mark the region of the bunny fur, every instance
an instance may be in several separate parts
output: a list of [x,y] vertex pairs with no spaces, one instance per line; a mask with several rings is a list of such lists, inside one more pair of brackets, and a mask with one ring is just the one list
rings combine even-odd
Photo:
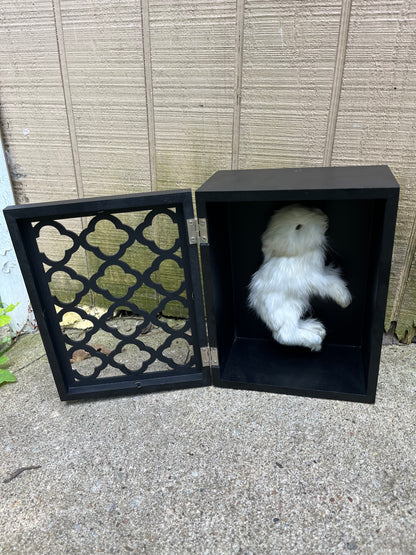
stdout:
[[319,320],[313,318],[301,319],[309,307],[310,297],[315,296],[332,299],[342,307],[347,307],[351,301],[351,295],[344,281],[340,276],[340,271],[334,267],[325,265],[326,238],[325,233],[328,227],[328,218],[319,208],[310,208],[294,203],[278,210],[272,217],[262,237],[262,248],[264,260],[257,272],[253,275],[250,284],[249,304],[256,312],[272,332],[274,339],[281,344],[303,346],[315,351],[320,351],[326,332],[324,326]]

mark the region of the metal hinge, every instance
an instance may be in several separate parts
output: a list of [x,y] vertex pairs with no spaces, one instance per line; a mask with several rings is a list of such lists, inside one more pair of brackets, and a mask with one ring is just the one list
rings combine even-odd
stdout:
[[187,226],[188,232],[189,244],[199,244],[201,245],[208,244],[208,239],[207,222],[205,218],[192,218],[187,220]]
[[201,347],[201,355],[202,363],[203,367],[209,366],[210,367],[219,365],[218,360],[218,352],[217,348],[209,347]]

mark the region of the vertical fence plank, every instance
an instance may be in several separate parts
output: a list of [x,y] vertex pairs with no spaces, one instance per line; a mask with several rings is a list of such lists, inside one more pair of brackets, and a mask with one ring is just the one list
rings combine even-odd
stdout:
[[[305,2],[258,0],[123,0],[116,2],[61,0],[4,0],[0,25],[4,37],[0,54],[0,116],[14,192],[18,202],[53,200],[103,194],[197,186],[217,169],[320,165],[322,161],[336,165],[388,163],[401,183],[402,189],[386,325],[398,320],[397,331],[402,338],[412,336],[416,289],[415,252],[416,245],[415,146],[415,99],[416,90],[414,29],[416,20],[416,7],[411,0],[393,2],[370,0]],[[340,79],[342,63],[335,64],[339,36],[347,46],[344,74]],[[352,5],[348,41],[345,33],[347,18],[340,16]],[[340,98],[330,92],[342,83]],[[60,17],[55,23],[53,6]]]
[[61,6],[62,21],[68,71],[85,196],[150,190],[148,142],[140,4],[131,0],[123,0],[119,2],[101,2],[97,0],[90,0],[82,5],[75,1],[65,1]]
[[[55,4],[61,2],[60,10],[68,80],[84,194],[88,196],[145,191],[151,190],[154,177],[150,169],[151,157],[148,152],[153,152],[151,114],[151,67],[144,67],[144,56],[150,64],[149,50],[144,49],[141,4],[133,0],[103,3],[98,0],[90,0],[82,5],[75,1],[54,0]],[[101,241],[110,249],[117,249],[117,237],[113,234],[107,234],[104,226],[100,232]],[[91,253],[87,253],[87,272],[90,276],[97,268],[97,261]],[[123,276],[115,278],[110,271],[108,279],[114,291],[123,284],[117,284],[117,279],[123,281]],[[105,301],[95,293],[93,302],[99,306]],[[139,258],[146,253],[137,246],[135,256]],[[145,68],[149,77],[146,84]],[[143,290],[143,302],[147,296]]]
[[156,133],[158,189],[189,186],[195,188],[216,170],[231,168],[231,139],[232,135],[236,8],[236,1],[180,0],[155,0],[150,3],[150,20]]
[[82,178],[82,173],[80,163],[78,144],[75,120],[72,103],[72,97],[67,64],[65,40],[63,30],[61,8],[61,0],[52,0],[54,15],[55,27],[57,43],[57,50],[59,61],[63,91],[65,102],[68,125],[68,129],[70,138],[75,178],[78,197],[84,197],[84,192]]
[[2,34],[2,45],[0,51],[0,84],[1,122],[6,154],[15,195],[17,202],[35,202],[47,199],[54,200],[77,196],[70,140],[57,49],[54,17],[51,0],[40,0],[35,3],[28,0],[5,0],[2,4],[0,27]]
[[340,1],[310,2],[247,0],[245,18],[243,64],[243,85],[241,115],[240,167],[284,167],[321,165],[326,135],[328,110],[330,102],[340,18]]
[[156,145],[155,126],[154,111],[153,88],[153,75],[151,55],[151,45],[149,15],[149,0],[141,0],[141,14],[142,36],[143,58],[145,83],[146,109],[148,132],[149,166],[150,176],[150,182],[151,190],[156,190],[157,186],[156,167]]
[[389,164],[401,185],[401,196],[386,321],[387,328],[391,320],[400,321],[397,331],[402,338],[413,321],[416,298],[413,293],[407,300],[407,307],[403,303],[407,285],[410,279],[410,291],[415,289],[414,273],[410,274],[414,251],[416,229],[414,223],[416,206],[415,187],[416,161],[414,154],[416,150],[415,122],[416,75],[413,69],[416,52],[414,37],[416,17],[416,6],[409,0],[403,0],[396,3],[355,0],[353,4],[350,26],[349,37],[332,162],[332,165]]
[[232,152],[231,169],[238,169],[239,165],[240,136],[241,122],[241,110],[242,88],[243,64],[244,24],[245,4],[245,0],[237,0],[236,7],[236,35],[234,81],[235,79],[234,92],[233,130],[232,135]]
[[[0,51],[0,94],[2,127],[6,153],[16,201],[20,203],[77,198],[80,184],[74,166],[72,137],[68,127],[67,106],[62,77],[53,5],[50,0],[41,0],[35,4],[26,0],[2,3],[4,18],[1,23],[3,34],[2,47]],[[56,251],[56,245],[51,237],[48,241],[53,255]],[[74,229],[80,229],[81,221],[74,221]],[[80,261],[80,267],[85,270],[85,259]]]
[[327,166],[331,165],[332,155],[336,129],[336,125],[339,108],[339,104],[341,92],[344,67],[345,63],[345,58],[348,40],[349,23],[351,14],[351,8],[352,0],[343,0],[340,21],[337,50],[334,72],[330,105],[329,105],[327,130],[323,158],[323,166]]
[[[394,300],[392,315],[395,323],[395,331],[399,338],[406,343],[410,343],[416,336],[416,258],[415,254],[416,248],[416,220],[415,220],[409,242],[404,265],[400,276],[399,287]],[[391,323],[388,320],[387,324]],[[400,300],[400,307],[398,302]]]

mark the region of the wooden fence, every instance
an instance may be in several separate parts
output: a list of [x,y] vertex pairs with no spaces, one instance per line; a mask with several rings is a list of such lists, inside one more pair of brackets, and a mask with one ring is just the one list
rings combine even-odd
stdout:
[[389,164],[402,187],[386,324],[396,322],[399,337],[409,342],[415,333],[416,293],[415,249],[416,161],[416,3],[409,0],[172,0],[3,0],[1,6],[0,97],[2,130],[16,200],[20,203],[198,186],[217,169],[330,165]]

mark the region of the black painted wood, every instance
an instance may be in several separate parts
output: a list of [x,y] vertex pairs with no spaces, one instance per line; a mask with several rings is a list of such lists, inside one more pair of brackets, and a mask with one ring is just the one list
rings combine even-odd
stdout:
[[171,204],[179,205],[182,203],[188,203],[191,193],[191,189],[181,189],[174,191],[164,191],[121,195],[68,200],[10,206],[5,209],[5,213],[17,220],[25,219],[38,221],[44,218],[49,218],[58,219],[79,216],[88,216],[98,214],[110,214],[116,211],[120,213],[133,211],[137,209],[147,210]]
[[236,338],[232,346],[229,356],[220,372],[216,370],[215,378],[219,386],[305,395],[310,395],[313,391],[313,396],[360,401],[374,401],[366,395],[365,370],[360,348],[355,346],[325,344],[321,353],[313,353],[301,348],[280,346],[274,341],[262,339]]
[[[213,383],[218,386],[262,390],[364,402],[374,402],[376,390],[399,190],[399,186],[387,165],[364,167],[242,170],[216,172],[196,193],[198,215],[208,219],[209,245],[201,246],[201,255],[210,343],[218,346],[220,365],[213,370]],[[273,211],[293,202],[321,208],[329,217],[329,261],[340,267],[353,295],[353,303],[343,310],[334,303],[316,299],[312,302],[314,315],[324,323],[327,333],[321,353],[313,353],[305,349],[282,347],[272,340],[270,331],[248,307],[248,286],[252,275],[262,263],[261,238]]]
[[[6,209],[5,214],[42,336],[59,393],[62,399],[86,398],[207,385],[211,379],[216,386],[248,389],[363,402],[374,402],[376,389],[399,190],[399,186],[387,166],[275,169],[218,171],[196,193],[198,218],[207,218],[209,243],[200,246],[209,346],[218,348],[219,366],[212,369],[212,375],[202,365],[199,347],[207,345],[197,245],[188,245],[186,220],[194,216],[190,191],[148,193],[17,206]],[[106,294],[96,283],[98,275],[88,278],[80,276],[67,265],[76,249],[81,246],[103,260],[101,274],[109,264],[115,263],[136,277],[136,285],[145,283],[167,298],[177,298],[150,280],[154,264],[142,273],[118,260],[135,239],[146,245],[160,258],[175,259],[184,269],[187,303],[194,355],[190,364],[184,367],[167,362],[166,372],[146,373],[146,369],[132,374],[120,366],[123,376],[99,381],[99,369],[92,377],[80,379],[69,363],[70,356],[76,348],[87,347],[88,333],[84,342],[73,344],[70,350],[62,334],[54,305],[60,302],[50,294],[48,282],[54,271],[63,270],[83,283],[84,288],[71,304],[59,304],[63,309],[77,311],[83,316],[76,304],[89,287],[101,294]],[[247,306],[248,286],[251,276],[262,263],[261,236],[275,209],[294,202],[319,207],[329,216],[330,261],[341,267],[353,296],[352,305],[343,311],[333,303],[316,300],[313,304],[314,314],[325,323],[327,334],[321,353],[313,353],[305,349],[284,347],[273,341],[270,332]],[[125,230],[116,214],[151,209],[147,224],[156,214],[164,213],[172,217],[178,227],[178,241],[170,250],[161,250],[143,235],[144,225]],[[109,257],[88,242],[88,234],[100,219],[108,219],[126,232],[129,238],[116,254]],[[39,251],[36,238],[44,225],[52,225],[75,242],[58,264]],[[62,223],[68,217],[92,217],[93,221],[79,236],[67,231]],[[128,307],[133,288],[122,298],[107,298],[114,303],[109,310],[119,305]],[[94,329],[107,329],[105,317],[94,321]],[[156,323],[157,310],[145,315],[145,322]],[[144,349],[139,337],[130,337],[130,341]],[[163,356],[158,348],[151,353],[152,359]],[[103,368],[108,361],[107,356],[101,356]]]
[[[4,211],[41,333],[59,394],[64,400],[115,394],[145,392],[172,388],[201,386],[210,383],[209,371],[202,366],[200,347],[207,345],[197,245],[188,245],[186,219],[193,217],[191,190],[157,194],[141,194],[10,207]],[[126,234],[127,238],[114,255],[105,254],[100,247],[89,242],[89,237],[100,221],[108,221]],[[40,251],[37,239],[44,226],[52,226],[63,236],[69,237],[73,243],[60,260],[53,260],[45,253]],[[153,219],[161,214],[168,216],[177,228],[178,237],[170,248],[162,248],[146,237],[145,230],[152,225]],[[123,296],[117,296],[99,285],[100,278],[110,267],[116,267],[135,277],[135,282]],[[177,291],[167,291],[162,284],[153,281],[152,275],[164,260],[173,260],[183,269],[184,279]],[[55,272],[65,272],[70,278],[78,280],[82,286],[71,301],[64,301],[51,292],[49,285]],[[62,314],[74,312],[92,322],[93,328],[86,330],[84,339],[76,340],[65,334],[60,325]],[[127,335],[107,323],[118,307],[129,308],[133,314],[143,317],[143,322]],[[121,258],[135,242],[146,246],[155,256],[149,267],[141,272]],[[170,301],[180,302],[188,310],[189,318],[182,329],[173,328],[158,317],[166,305]],[[79,305],[83,297],[91,291],[99,294],[110,303],[107,312],[99,318],[86,313]],[[81,250],[92,253],[100,264],[98,270],[90,276],[82,275],[71,266],[72,257]],[[132,296],[143,284],[162,296],[162,301],[149,313],[131,301]],[[133,344],[150,357],[136,370],[132,370],[117,358],[125,347]],[[192,346],[192,354],[187,362],[179,363],[164,354],[174,341],[179,339]],[[92,373],[82,373],[71,360],[80,348],[101,361]],[[117,347],[108,353],[97,350],[89,341],[98,330],[104,331],[118,341]],[[141,334],[151,323],[169,336],[156,348],[146,343]],[[65,227],[65,218],[92,216],[87,226],[78,235]],[[144,210],[148,213],[142,222],[133,227],[123,224],[117,216],[126,212],[139,212]],[[154,372],[151,365],[157,360],[166,368]],[[113,375],[102,375],[110,365]],[[58,316],[56,306],[60,308]]]
[[[199,193],[210,193],[212,200],[225,198],[228,193],[235,197],[239,194],[247,194],[247,198],[255,191],[258,199],[262,199],[268,193],[280,192],[281,197],[302,194],[306,196],[310,193],[314,196],[327,190],[334,199],[340,193],[348,191],[350,195],[366,198],[374,192],[383,189],[386,196],[390,188],[392,196],[397,189],[398,184],[388,166],[351,166],[349,167],[328,167],[264,169],[240,170],[224,170],[216,172],[198,189]],[[216,192],[219,196],[213,196]]]

